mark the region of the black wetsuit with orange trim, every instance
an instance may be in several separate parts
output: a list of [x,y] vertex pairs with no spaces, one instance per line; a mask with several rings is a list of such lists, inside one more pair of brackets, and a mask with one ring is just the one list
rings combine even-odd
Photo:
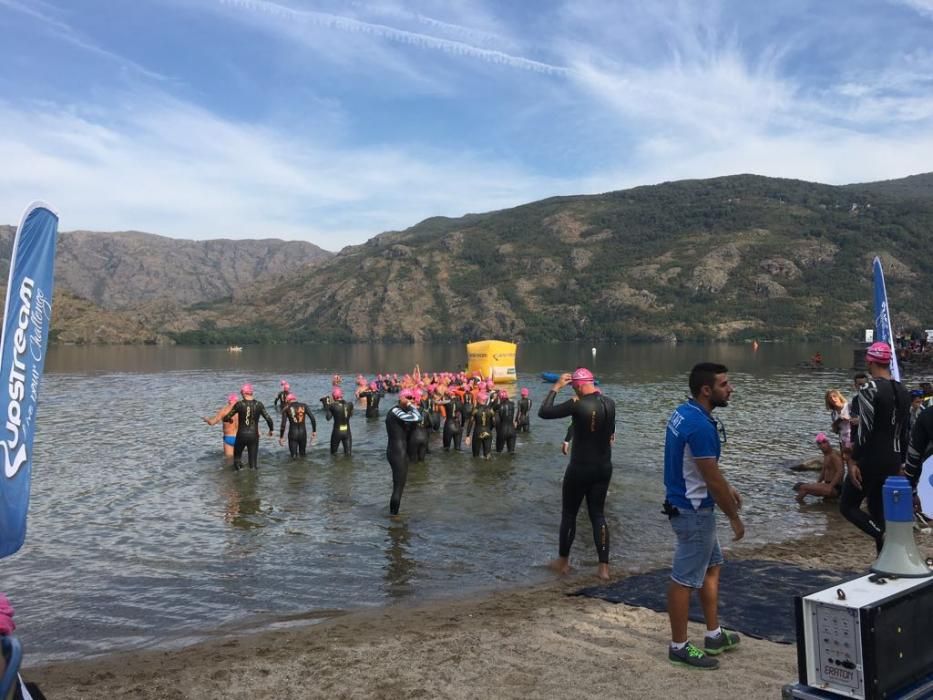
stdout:
[[342,399],[334,399],[326,406],[325,417],[327,421],[334,420],[330,441],[330,451],[332,455],[337,453],[338,448],[341,444],[345,455],[352,455],[352,437],[349,420],[353,412],[353,405]]
[[496,413],[489,405],[477,406],[470,419],[470,423],[467,427],[467,432],[471,434],[471,444],[473,457],[479,457],[481,451],[484,458],[488,458],[492,448],[492,431],[496,421]]
[[262,403],[254,399],[240,399],[223,418],[223,422],[231,422],[234,416],[238,416],[238,425],[234,447],[234,468],[238,470],[242,468],[242,454],[245,448],[248,453],[248,464],[251,469],[258,469],[258,448],[259,436],[257,423],[260,417],[266,420],[271,434],[274,427],[273,421]]
[[539,417],[546,419],[571,417],[573,434],[570,460],[564,476],[562,488],[562,511],[559,535],[559,555],[567,558],[574,538],[577,514],[585,497],[593,531],[594,540],[600,563],[607,563],[609,554],[609,531],[604,512],[604,507],[612,472],[611,450],[612,438],[615,432],[615,402],[597,392],[554,405],[556,392],[550,391],[539,409]]
[[296,401],[286,405],[283,411],[280,426],[280,439],[284,436],[286,423],[288,424],[288,444],[291,457],[305,456],[307,444],[307,433],[305,425],[305,420],[310,419],[312,432],[316,433],[316,419],[306,404]]

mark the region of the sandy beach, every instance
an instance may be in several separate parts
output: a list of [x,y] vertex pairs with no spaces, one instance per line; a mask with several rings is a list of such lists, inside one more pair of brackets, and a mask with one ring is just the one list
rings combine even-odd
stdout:
[[[672,667],[665,657],[670,628],[665,614],[566,594],[582,586],[597,582],[583,572],[546,585],[462,599],[389,607],[339,615],[318,624],[237,636],[172,651],[144,651],[25,669],[27,677],[38,682],[49,698],[135,698],[159,700],[178,698],[511,698],[560,697],[717,698],[728,687],[729,697],[776,697],[782,685],[796,680],[796,647],[746,638],[740,649],[723,657],[719,671],[701,672]],[[866,569],[875,558],[872,543],[850,526],[836,522],[828,535],[760,547],[733,547],[729,558],[766,558],[814,568]],[[933,555],[933,536],[918,535],[924,556]],[[701,637],[703,626],[691,623],[691,637]]]

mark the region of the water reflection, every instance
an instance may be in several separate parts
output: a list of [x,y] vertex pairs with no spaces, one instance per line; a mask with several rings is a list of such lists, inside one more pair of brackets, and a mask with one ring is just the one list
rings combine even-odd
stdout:
[[405,516],[396,516],[391,518],[387,530],[386,552],[385,581],[387,594],[393,598],[400,598],[408,596],[411,591],[410,582],[416,570],[416,561],[410,555],[410,535],[408,521]]
[[224,471],[223,486],[223,495],[225,502],[224,521],[235,528],[247,530],[265,527],[264,519],[255,517],[263,513],[262,501],[257,492],[258,475],[256,470],[245,469],[238,471]]

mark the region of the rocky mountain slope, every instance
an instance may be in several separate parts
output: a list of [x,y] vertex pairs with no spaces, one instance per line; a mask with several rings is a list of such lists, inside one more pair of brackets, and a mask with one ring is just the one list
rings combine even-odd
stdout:
[[[56,287],[107,309],[131,309],[156,300],[170,301],[183,307],[230,297],[254,288],[257,282],[264,282],[328,259],[334,255],[310,243],[272,239],[258,240],[178,240],[152,234],[133,232],[110,233],[75,231],[60,233],[56,256]],[[0,225],[0,257],[3,261],[2,272],[5,280],[15,227]]]
[[[885,263],[889,297],[898,327],[933,327],[933,296],[925,291],[933,282],[933,175],[838,187],[800,181],[744,175],[703,180],[680,181],[591,196],[557,197],[506,210],[455,218],[434,217],[403,231],[386,232],[307,269],[292,269],[286,279],[251,268],[235,254],[221,253],[192,271],[188,242],[160,239],[173,270],[161,282],[155,257],[140,262],[130,233],[107,249],[121,252],[109,259],[99,247],[84,247],[85,260],[97,259],[77,281],[63,270],[70,264],[66,245],[59,252],[58,287],[120,310],[91,322],[79,320],[95,308],[80,309],[77,298],[57,307],[53,320],[58,339],[74,342],[134,342],[233,343],[328,340],[381,341],[458,341],[492,336],[518,340],[629,339],[856,338],[872,324],[871,259],[879,254]],[[93,270],[118,269],[125,284],[136,284],[131,295]],[[249,278],[251,304],[236,304],[237,281]],[[276,260],[271,242],[252,242],[270,246],[264,259]],[[227,286],[202,279],[214,275]],[[122,323],[139,323],[137,332]]]
[[257,307],[255,316],[229,324],[230,310],[219,304],[198,326],[203,332],[180,334],[180,341],[250,339],[455,340],[498,337],[526,340],[858,337],[871,323],[871,259],[879,254],[885,262],[890,299],[898,325],[932,326],[933,304],[925,290],[933,281],[933,199],[889,193],[891,182],[876,193],[870,184],[842,187],[754,176],[736,176],[704,180],[675,182],[600,195],[553,198],[507,210],[452,219],[432,218],[404,231],[384,233],[359,246],[347,248],[310,276],[294,275],[289,283],[269,288],[270,305]]

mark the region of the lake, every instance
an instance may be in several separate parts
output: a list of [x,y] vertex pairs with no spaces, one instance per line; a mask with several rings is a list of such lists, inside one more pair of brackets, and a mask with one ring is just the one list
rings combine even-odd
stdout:
[[[235,355],[221,348],[55,347],[50,350],[41,389],[27,540],[21,552],[0,562],[2,589],[10,596],[30,663],[153,646],[174,646],[232,632],[307,623],[342,610],[541,582],[552,576],[544,565],[556,555],[561,479],[567,461],[558,451],[567,423],[533,418],[531,434],[519,435],[517,453],[484,462],[464,453],[443,453],[434,435],[427,463],[412,465],[399,519],[387,517],[391,482],[383,418],[367,420],[360,409],[352,421],[354,456],[330,456],[327,447],[330,425],[317,410],[319,437],[305,461],[292,461],[276,439],[261,438],[259,471],[234,472],[223,463],[220,427],[207,427],[199,417],[213,415],[242,383],[250,380],[269,409],[283,377],[312,408],[329,389],[331,374],[342,373],[347,388],[357,373],[408,372],[417,361],[426,370],[458,369],[466,361],[463,345],[248,346]],[[744,495],[747,542],[752,545],[819,531],[839,517],[831,506],[794,504],[791,486],[800,477],[779,466],[785,460],[818,456],[812,437],[829,423],[822,396],[829,387],[851,394],[852,348],[846,345],[763,344],[756,353],[748,344],[599,346],[594,360],[589,345],[520,346],[518,354],[519,386],[529,386],[536,410],[549,387],[537,373],[591,366],[619,408],[613,479],[607,503],[614,571],[644,569],[669,562],[673,536],[661,512],[664,427],[670,412],[687,395],[686,376],[694,362],[712,360],[728,364],[735,390],[730,407],[716,411],[728,430],[722,469]],[[577,567],[595,570],[596,556],[584,506],[571,558]],[[800,365],[819,349],[827,368],[812,371]],[[383,400],[382,415],[395,401]]]

